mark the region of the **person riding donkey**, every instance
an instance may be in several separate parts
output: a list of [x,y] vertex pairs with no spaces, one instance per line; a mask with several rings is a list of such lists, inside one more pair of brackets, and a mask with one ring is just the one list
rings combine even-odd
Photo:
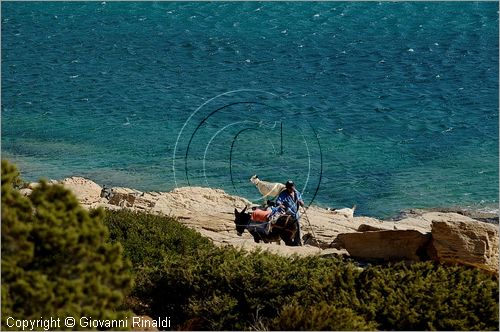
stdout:
[[300,246],[302,245],[299,218],[300,220],[299,206],[305,207],[303,202],[301,193],[296,189],[293,181],[290,180],[285,183],[285,189],[281,192],[276,200],[276,205],[295,218],[297,222],[297,230],[294,241],[294,245]]

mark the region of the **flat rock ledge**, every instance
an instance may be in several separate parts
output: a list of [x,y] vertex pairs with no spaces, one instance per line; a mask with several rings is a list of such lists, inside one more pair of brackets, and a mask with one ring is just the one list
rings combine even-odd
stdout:
[[[176,217],[178,221],[212,240],[217,245],[224,246],[228,245],[249,250],[258,248],[282,255],[342,255],[365,261],[417,261],[434,260],[442,263],[467,265],[498,274],[499,266],[499,242],[498,225],[482,222],[460,213],[418,210],[411,210],[396,220],[384,221],[369,217],[357,216],[350,218],[316,206],[311,206],[301,220],[302,232],[308,239],[303,247],[289,247],[284,245],[255,243],[247,231],[241,237],[236,235],[233,210],[254,205],[245,198],[230,195],[220,189],[197,187],[181,187],[168,192],[143,192],[133,189],[120,187],[104,188],[91,180],[80,177],[71,177],[59,181],[51,180],[51,183],[59,183],[73,192],[84,207],[89,208],[126,209]],[[30,195],[37,183],[32,183],[20,190],[23,195]]]

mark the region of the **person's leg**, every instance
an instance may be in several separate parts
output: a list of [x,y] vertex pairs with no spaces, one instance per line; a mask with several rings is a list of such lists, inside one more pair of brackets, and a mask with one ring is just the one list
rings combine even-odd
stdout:
[[294,244],[294,245],[298,246],[302,246],[302,238],[301,234],[300,223],[298,219],[297,222],[297,231],[295,235]]

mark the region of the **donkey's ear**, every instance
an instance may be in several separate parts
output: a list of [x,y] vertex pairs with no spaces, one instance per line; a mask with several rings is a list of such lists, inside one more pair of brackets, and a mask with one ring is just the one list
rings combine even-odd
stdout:
[[239,216],[239,213],[237,209],[235,207],[234,212],[235,216]]

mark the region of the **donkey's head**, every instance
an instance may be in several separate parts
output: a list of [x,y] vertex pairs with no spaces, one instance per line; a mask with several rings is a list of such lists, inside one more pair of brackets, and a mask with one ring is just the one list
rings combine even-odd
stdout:
[[235,208],[234,212],[235,216],[235,220],[234,221],[236,226],[236,230],[238,235],[241,236],[249,222],[250,222],[250,214],[246,213],[245,212],[247,208],[245,205],[245,208],[240,212]]

